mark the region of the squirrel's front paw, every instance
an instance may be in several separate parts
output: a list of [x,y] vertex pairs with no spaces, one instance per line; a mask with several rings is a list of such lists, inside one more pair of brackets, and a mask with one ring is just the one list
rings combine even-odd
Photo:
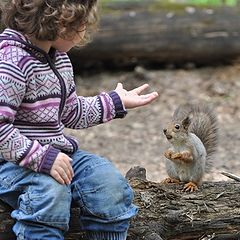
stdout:
[[172,155],[175,153],[171,150],[167,150],[166,152],[165,150],[164,156],[167,158],[171,160],[172,159]]
[[172,154],[171,158],[174,160],[178,160],[176,159],[181,160],[182,160],[183,156],[183,154],[179,152],[177,153]]
[[171,156],[173,160],[178,160],[182,161],[186,163],[191,162],[193,159],[193,157],[191,153],[187,151],[182,152],[176,153]]

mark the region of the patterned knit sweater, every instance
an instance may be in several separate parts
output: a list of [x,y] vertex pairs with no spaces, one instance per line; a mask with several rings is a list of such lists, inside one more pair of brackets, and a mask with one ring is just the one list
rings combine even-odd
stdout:
[[0,161],[10,161],[37,172],[44,172],[49,174],[53,163],[59,151],[70,154],[78,149],[78,144],[77,140],[69,136],[65,136],[63,132],[65,127],[75,129],[85,128],[125,116],[126,112],[117,93],[113,91],[109,93],[101,93],[100,95],[92,97],[84,97],[76,95],[72,65],[66,53],[57,51],[52,49],[48,54],[42,50],[33,46],[22,34],[11,29],[6,29],[0,36]]

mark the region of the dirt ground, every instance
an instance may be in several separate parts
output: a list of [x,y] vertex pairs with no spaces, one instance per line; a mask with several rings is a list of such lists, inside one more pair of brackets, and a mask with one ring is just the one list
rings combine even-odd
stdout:
[[109,91],[115,88],[117,82],[122,82],[127,90],[129,90],[146,82],[150,85],[150,91],[154,90],[159,93],[159,98],[152,104],[138,109],[130,110],[126,118],[112,121],[108,123],[82,130],[67,130],[68,133],[78,138],[81,144],[81,148],[103,156],[111,160],[120,170],[124,175],[131,167],[141,166],[147,169],[147,179],[158,182],[166,178],[165,161],[162,153],[168,148],[169,144],[163,134],[162,130],[171,117],[174,110],[180,103],[206,101],[213,105],[217,114],[219,125],[219,141],[218,150],[213,160],[213,166],[211,172],[205,175],[204,180],[214,181],[225,180],[230,180],[219,172],[226,171],[240,175],[240,104],[240,65],[236,64],[232,66],[227,66],[181,69],[147,70],[137,66],[134,71],[128,72],[104,72],[89,76],[85,75],[81,75],[76,78],[78,94],[88,96],[97,94],[102,91]]

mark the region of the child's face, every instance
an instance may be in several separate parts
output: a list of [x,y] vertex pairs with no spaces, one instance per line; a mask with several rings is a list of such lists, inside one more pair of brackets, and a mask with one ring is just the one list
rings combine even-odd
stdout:
[[86,25],[82,26],[81,27],[77,33],[75,34],[74,38],[70,39],[71,40],[60,38],[52,42],[52,47],[58,50],[63,52],[67,52],[72,48],[78,44],[83,40],[85,33],[85,26]]

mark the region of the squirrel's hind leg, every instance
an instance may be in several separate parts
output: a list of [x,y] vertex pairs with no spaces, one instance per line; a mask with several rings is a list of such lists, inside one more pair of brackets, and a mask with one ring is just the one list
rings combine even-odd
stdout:
[[198,190],[198,187],[196,183],[192,182],[188,182],[188,183],[184,185],[183,191],[188,192],[193,192]]

